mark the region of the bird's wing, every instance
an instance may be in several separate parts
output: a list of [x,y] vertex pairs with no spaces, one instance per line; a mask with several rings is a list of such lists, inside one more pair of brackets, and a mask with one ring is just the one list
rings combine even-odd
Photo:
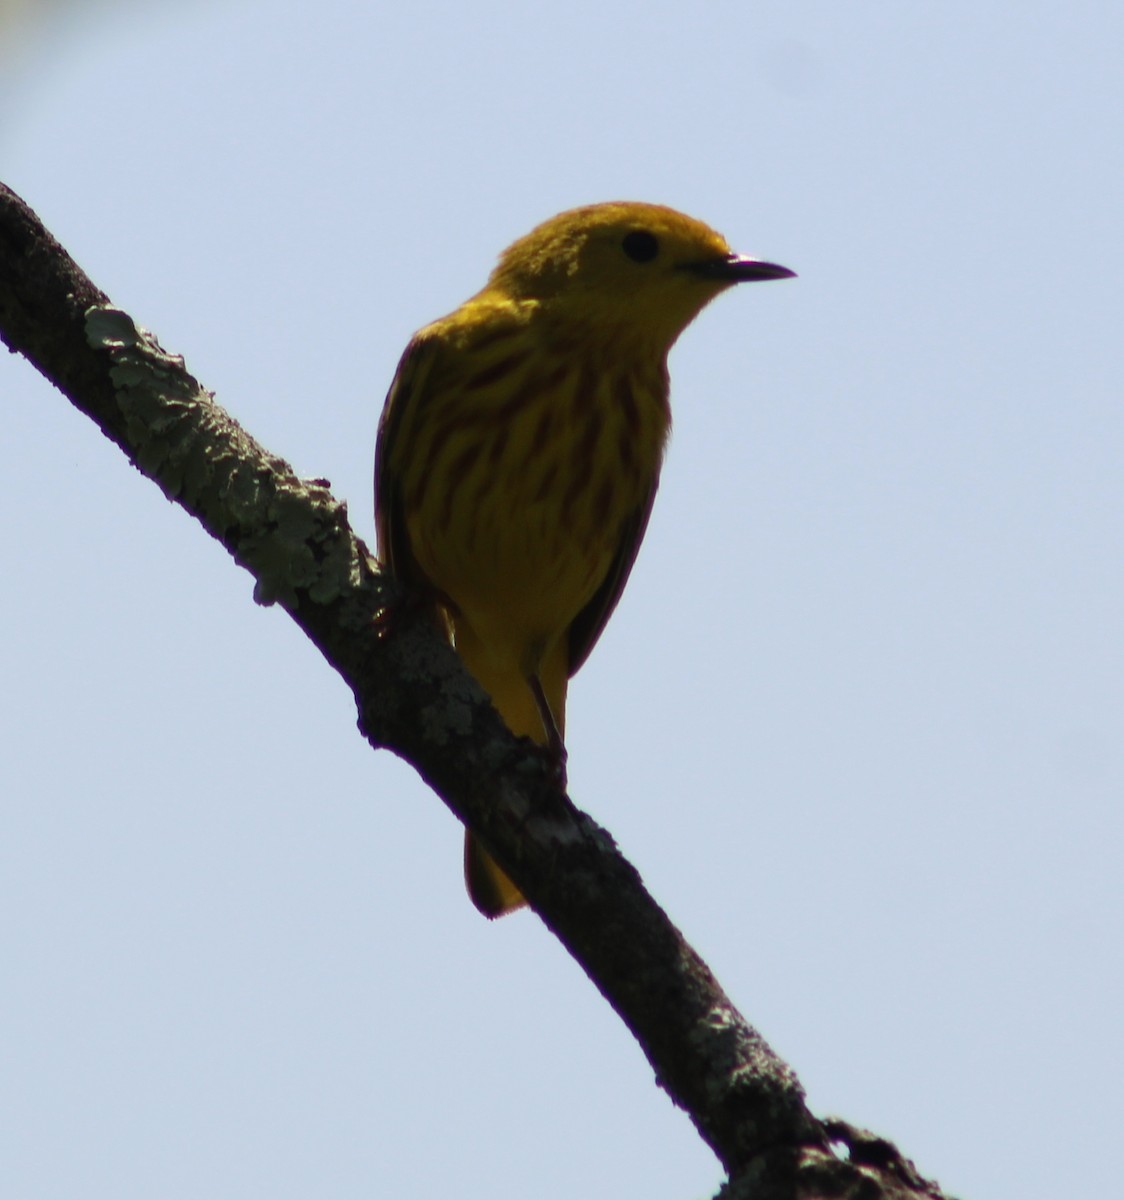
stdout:
[[572,622],[569,631],[569,675],[573,676],[589,655],[604,629],[621,596],[632,569],[649,520],[658,484],[654,482],[643,504],[637,508],[623,524],[617,551],[604,580],[590,600]]
[[407,346],[401,358],[387,396],[379,424],[376,446],[374,483],[376,528],[379,557],[396,577],[414,589],[426,589],[428,583],[412,553],[403,505],[401,481],[392,465],[396,455],[396,443],[405,425],[415,425],[418,406],[423,403],[426,387],[437,353],[437,345],[433,339],[416,336]]

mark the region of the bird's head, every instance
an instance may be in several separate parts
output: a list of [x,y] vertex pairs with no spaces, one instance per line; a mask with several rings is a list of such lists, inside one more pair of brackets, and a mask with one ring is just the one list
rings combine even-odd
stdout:
[[515,301],[534,301],[536,312],[561,324],[643,343],[664,353],[698,313],[714,296],[738,282],[788,278],[795,273],[782,266],[733,254],[725,238],[703,223],[667,207],[637,202],[611,202],[570,210],[551,218],[514,243],[502,255],[485,290]]

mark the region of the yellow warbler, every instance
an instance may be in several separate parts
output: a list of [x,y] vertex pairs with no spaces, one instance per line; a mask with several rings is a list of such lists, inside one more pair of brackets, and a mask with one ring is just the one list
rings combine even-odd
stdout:
[[[734,283],[793,276],[785,267],[733,254],[724,238],[701,222],[663,206],[616,201],[567,211],[543,223],[504,252],[483,290],[415,335],[402,357],[381,417],[376,454],[376,518],[380,558],[407,586],[436,603],[446,619],[456,650],[513,732],[551,747],[561,763],[567,681],[586,659],[621,595],[649,518],[670,425],[666,357],[674,341],[708,301]],[[471,834],[466,835],[465,872],[470,897],[483,914],[494,918],[524,903],[521,893]]]

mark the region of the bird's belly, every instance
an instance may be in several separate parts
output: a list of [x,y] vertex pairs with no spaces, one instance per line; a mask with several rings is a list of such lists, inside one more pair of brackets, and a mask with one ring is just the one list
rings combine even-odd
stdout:
[[425,575],[487,644],[509,650],[523,664],[558,641],[604,581],[620,549],[626,526],[648,505],[659,472],[668,420],[660,376],[642,388],[611,372],[589,372],[565,386],[526,386],[526,397],[500,421],[487,405],[472,419],[432,423],[424,471],[415,475],[406,490],[406,517],[412,552]]
[[575,527],[561,518],[558,506],[550,503],[503,505],[480,503],[469,520],[456,517],[446,527],[411,527],[411,540],[419,563],[429,578],[484,641],[495,648],[507,647],[513,659],[522,662],[532,647],[541,652],[559,639],[602,583],[613,560],[619,536],[619,521],[601,528]]

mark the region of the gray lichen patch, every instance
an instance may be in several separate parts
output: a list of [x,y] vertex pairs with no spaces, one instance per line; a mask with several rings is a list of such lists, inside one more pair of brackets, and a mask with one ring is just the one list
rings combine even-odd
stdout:
[[108,353],[112,361],[110,374],[126,427],[134,464],[201,522],[256,579],[254,597],[261,604],[277,603],[293,611],[302,592],[319,605],[332,602],[359,584],[360,545],[347,526],[346,509],[320,484],[300,481],[287,462],[265,452],[188,372],[181,357],[167,353],[150,333],[136,325],[126,312],[107,306],[94,306],[86,312],[86,337],[92,348]]

